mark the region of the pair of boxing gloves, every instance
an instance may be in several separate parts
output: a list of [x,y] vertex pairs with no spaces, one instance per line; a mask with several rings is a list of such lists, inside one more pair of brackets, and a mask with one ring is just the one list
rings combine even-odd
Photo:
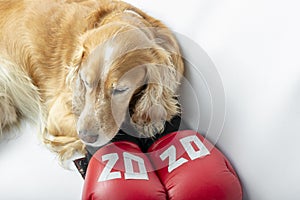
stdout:
[[202,136],[198,132],[186,130],[167,134],[154,142],[145,154],[136,143],[129,141],[119,141],[110,143],[97,150],[90,160],[86,174],[82,197],[83,200],[106,200],[110,199],[115,200],[131,199],[164,200],[168,199],[177,200],[242,200],[242,189],[237,175],[229,162],[219,150],[211,144]]

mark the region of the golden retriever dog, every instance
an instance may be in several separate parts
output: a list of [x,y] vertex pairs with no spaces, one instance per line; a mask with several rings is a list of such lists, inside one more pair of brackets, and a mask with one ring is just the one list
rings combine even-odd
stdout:
[[184,68],[178,44],[169,29],[159,21],[149,16],[140,10],[122,1],[95,0],[0,0],[0,134],[4,134],[5,130],[17,124],[23,117],[42,124],[42,129],[41,133],[43,141],[64,160],[68,159],[76,152],[85,153],[85,145],[97,147],[109,142],[116,134],[129,115],[129,121],[141,136],[150,137],[163,130],[165,122],[180,114],[179,104],[176,97],[177,91]]

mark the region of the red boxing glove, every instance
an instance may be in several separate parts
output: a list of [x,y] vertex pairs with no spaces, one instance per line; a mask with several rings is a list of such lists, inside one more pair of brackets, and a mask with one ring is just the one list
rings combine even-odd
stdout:
[[200,200],[242,200],[242,189],[237,175],[228,161],[218,149],[217,149],[206,140],[198,133],[194,131],[179,131],[168,134],[157,141],[149,148],[148,152],[153,165],[156,170],[158,176],[168,192],[168,198],[172,200]]
[[165,190],[160,181],[156,175],[150,162],[146,155],[142,153],[138,145],[131,142],[123,141],[111,143],[100,149],[94,154],[89,163],[85,180],[82,199],[85,200],[106,200],[113,199],[111,200],[134,199],[147,199],[152,200],[161,199],[165,200],[167,198]]

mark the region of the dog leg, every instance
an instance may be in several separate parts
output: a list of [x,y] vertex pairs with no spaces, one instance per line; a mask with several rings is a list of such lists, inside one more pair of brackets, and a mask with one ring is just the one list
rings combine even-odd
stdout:
[[84,154],[85,152],[85,146],[77,136],[76,123],[76,119],[71,109],[71,101],[70,97],[71,95],[67,93],[64,93],[58,97],[50,109],[47,121],[47,130],[50,135],[53,138],[49,139],[44,138],[45,143],[50,145],[50,148],[59,154],[60,159],[63,161],[69,158],[76,152]]
[[4,129],[10,127],[15,124],[18,120],[17,110],[13,102],[13,98],[11,95],[10,91],[11,89],[10,84],[12,81],[9,74],[10,74],[8,69],[6,67],[1,61],[1,58],[0,61],[0,136],[1,136]]
[[19,66],[0,56],[0,134],[5,127],[10,127],[19,121],[18,117],[22,117],[32,120],[30,121],[40,125],[44,124],[43,123],[43,110],[40,101],[39,93],[36,87],[32,83],[29,77]]
[[0,136],[1,134],[3,129],[6,128],[7,128],[15,124],[18,120],[18,116],[15,108],[12,104],[12,103],[9,99],[6,94],[0,91]]

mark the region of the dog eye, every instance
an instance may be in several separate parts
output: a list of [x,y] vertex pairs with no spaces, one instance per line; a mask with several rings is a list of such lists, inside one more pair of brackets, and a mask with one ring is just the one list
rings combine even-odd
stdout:
[[121,94],[127,91],[129,88],[116,88],[112,90],[112,94],[115,95]]

